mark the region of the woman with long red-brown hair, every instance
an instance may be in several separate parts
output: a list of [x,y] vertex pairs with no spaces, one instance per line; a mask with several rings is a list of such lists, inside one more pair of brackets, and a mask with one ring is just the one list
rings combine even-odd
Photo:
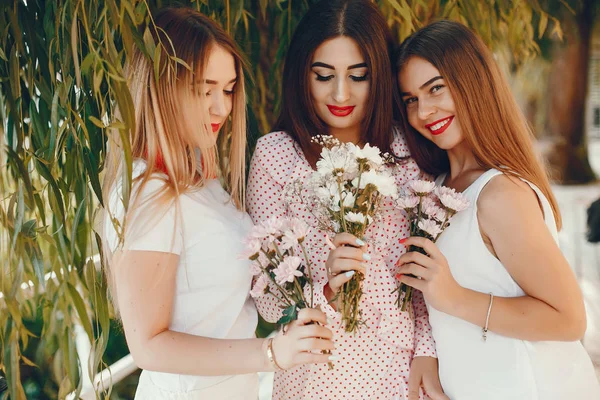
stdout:
[[435,244],[427,239],[414,237],[404,240],[404,244],[423,247],[428,255],[410,251],[400,258],[398,271],[402,282],[422,291],[427,303],[439,360],[440,377],[444,390],[451,399],[522,400],[600,399],[600,390],[589,358],[579,341],[586,329],[586,316],[582,295],[575,277],[557,244],[557,231],[561,225],[560,214],[545,172],[534,152],[531,132],[490,52],[481,40],[466,27],[456,22],[438,21],[413,34],[400,46],[397,62],[402,103],[399,107],[412,156],[423,170],[437,177],[436,182],[464,193],[470,203],[470,208],[457,214]]

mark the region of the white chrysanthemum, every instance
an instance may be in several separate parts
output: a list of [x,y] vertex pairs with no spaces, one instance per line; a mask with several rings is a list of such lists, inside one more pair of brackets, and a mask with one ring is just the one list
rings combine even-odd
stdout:
[[366,224],[370,224],[373,220],[374,219],[370,216],[365,217],[365,215],[361,213],[349,212],[347,212],[345,216],[345,220],[348,222],[360,224],[365,224],[365,220],[366,220]]
[[355,199],[356,201],[354,194],[350,192],[344,192],[342,193],[343,199],[343,206],[347,208],[351,208],[354,207],[355,203]]
[[352,143],[348,143],[348,145],[354,154],[357,159],[365,159],[369,161],[373,166],[379,166],[383,164],[383,159],[381,156],[379,148],[375,146],[371,146],[367,143],[362,149]]
[[[381,195],[394,197],[397,196],[398,190],[395,180],[393,176],[386,172],[379,172],[371,170],[361,174],[360,181],[360,185],[359,189],[363,189],[370,184],[376,187],[377,190]],[[358,178],[355,178],[352,183],[354,186],[358,185]]]
[[321,152],[321,157],[316,164],[318,173],[323,177],[337,176],[341,172],[344,179],[351,179],[358,171],[358,165],[353,155],[349,153],[348,148],[341,146],[336,146],[330,149],[323,148]]
[[287,282],[293,282],[295,277],[300,277],[304,274],[299,270],[302,260],[300,257],[292,256],[288,256],[282,261],[274,271],[275,277],[276,282],[281,285]]
[[456,213],[464,210],[469,207],[469,202],[465,196],[461,193],[454,191],[438,191],[438,196],[443,207],[447,209],[450,213]]
[[264,275],[261,275],[256,281],[250,292],[250,294],[253,298],[257,298],[263,296],[265,293],[265,291],[268,286],[269,282],[268,278]]
[[399,208],[406,210],[411,210],[415,208],[419,203],[419,197],[411,194],[411,195],[399,197],[396,200],[396,206]]
[[419,229],[420,229],[430,235],[431,237],[436,238],[442,231],[441,227],[437,221],[429,219],[419,220],[418,225]]
[[422,196],[426,195],[430,193],[434,190],[435,186],[435,182],[424,180],[413,180],[408,183],[409,188],[416,194],[420,196]]

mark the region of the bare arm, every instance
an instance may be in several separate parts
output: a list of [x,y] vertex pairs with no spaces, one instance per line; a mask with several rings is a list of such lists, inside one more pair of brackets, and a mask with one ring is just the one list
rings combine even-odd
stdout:
[[[497,257],[526,295],[512,298],[495,297],[489,322],[489,330],[502,335],[525,340],[538,341],[546,340],[571,341],[580,339],[586,330],[586,317],[582,295],[574,274],[546,226],[536,195],[526,183],[504,176],[499,176],[491,181],[483,190],[478,201],[478,216],[481,229],[490,242]],[[445,259],[434,244],[428,241],[411,238],[406,244],[423,245],[430,258],[413,252],[401,257],[405,265],[400,269],[400,273],[413,273],[424,278],[420,281],[403,275],[402,280],[418,288],[423,287],[425,296],[435,308],[479,326],[484,326],[490,299],[489,295],[464,288],[458,285],[452,276]]]
[[[245,339],[233,340],[202,337],[169,330],[175,290],[176,271],[179,257],[175,254],[149,251],[128,251],[119,255],[114,270],[118,303],[129,348],[138,366],[144,369],[178,374],[207,376],[239,374],[275,370],[266,357],[266,339]],[[277,361],[282,367],[287,368],[304,363],[327,362],[328,356],[308,352],[314,349],[333,349],[332,336],[328,329],[318,325],[305,325],[313,319],[326,325],[326,317],[317,310],[301,310],[305,311],[294,325],[286,334],[277,336],[272,344]]]

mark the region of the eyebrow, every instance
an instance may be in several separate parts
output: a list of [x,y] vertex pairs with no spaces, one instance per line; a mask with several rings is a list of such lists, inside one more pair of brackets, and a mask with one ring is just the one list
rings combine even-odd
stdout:
[[[423,88],[428,86],[432,83],[443,78],[442,76],[436,76],[432,78],[419,87],[419,89],[423,89]],[[401,92],[401,96],[403,97],[412,94],[409,92]]]
[[[206,81],[205,79],[205,83],[208,84],[216,85],[218,82],[216,81],[207,79]],[[237,77],[228,82],[228,84],[229,84],[233,83],[237,81]]]
[[[321,67],[335,70],[335,67],[325,63],[321,62],[316,62],[311,65],[311,68],[317,67]],[[355,69],[360,68],[365,68],[369,66],[364,62],[362,63],[355,64],[348,66],[347,70]]]

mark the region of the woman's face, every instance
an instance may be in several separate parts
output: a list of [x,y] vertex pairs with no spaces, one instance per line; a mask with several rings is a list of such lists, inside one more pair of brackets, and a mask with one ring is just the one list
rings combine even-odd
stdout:
[[361,122],[364,116],[369,94],[370,82],[369,71],[364,58],[355,40],[342,36],[323,42],[316,50],[313,56],[309,81],[311,94],[316,112],[319,117],[330,129],[329,133],[341,139],[345,138],[350,139],[360,137]]
[[444,79],[436,67],[424,59],[414,56],[407,61],[399,73],[399,82],[401,94],[410,125],[426,138],[445,150],[450,150],[462,142],[463,138],[460,123],[456,117],[456,111],[453,99]]
[[216,44],[210,52],[204,73],[204,81],[202,86],[206,100],[205,106],[210,117],[211,129],[213,133],[217,134],[225,121],[231,113],[233,105],[233,95],[237,79],[237,72],[234,58],[231,53]]

